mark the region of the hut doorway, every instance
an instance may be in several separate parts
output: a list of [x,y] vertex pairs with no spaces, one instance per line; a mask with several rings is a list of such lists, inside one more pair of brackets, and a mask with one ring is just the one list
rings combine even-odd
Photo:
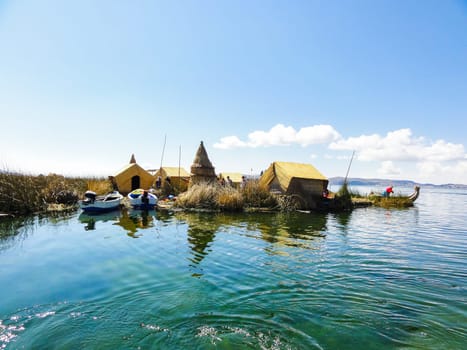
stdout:
[[136,175],[131,178],[131,187],[132,191],[136,189],[140,188],[140,176]]

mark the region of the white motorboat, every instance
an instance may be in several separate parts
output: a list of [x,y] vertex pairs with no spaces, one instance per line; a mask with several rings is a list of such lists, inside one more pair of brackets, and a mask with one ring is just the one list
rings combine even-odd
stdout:
[[106,212],[114,210],[120,207],[123,196],[117,191],[110,192],[105,195],[97,196],[95,192],[91,191],[86,191],[84,200],[79,201],[79,207],[84,211],[90,213],[95,213]]

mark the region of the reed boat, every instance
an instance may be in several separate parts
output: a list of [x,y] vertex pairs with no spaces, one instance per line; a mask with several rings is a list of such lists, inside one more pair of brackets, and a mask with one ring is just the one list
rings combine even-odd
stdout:
[[420,192],[420,188],[419,186],[415,186],[414,188],[414,192],[410,195],[409,194],[408,199],[412,201],[412,202],[416,202],[415,201],[418,197]]
[[373,195],[369,197],[369,200],[375,205],[388,208],[395,207],[401,207],[399,208],[409,207],[413,206],[415,202],[419,196],[420,192],[420,187],[415,185],[413,193],[407,196],[393,196],[389,197],[383,196],[377,196]]

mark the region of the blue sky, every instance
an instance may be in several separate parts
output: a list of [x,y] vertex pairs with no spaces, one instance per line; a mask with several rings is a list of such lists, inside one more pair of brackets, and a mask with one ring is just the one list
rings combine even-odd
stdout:
[[0,164],[5,169],[34,173],[57,173],[67,175],[112,175],[128,163],[132,153],[145,168],[182,165],[188,172],[201,139],[217,172],[227,171],[257,174],[275,160],[314,164],[326,177],[345,176],[353,150],[355,155],[350,172],[351,177],[402,179],[434,183],[467,183],[467,2],[459,0],[432,1],[428,0],[256,1],[0,1]]

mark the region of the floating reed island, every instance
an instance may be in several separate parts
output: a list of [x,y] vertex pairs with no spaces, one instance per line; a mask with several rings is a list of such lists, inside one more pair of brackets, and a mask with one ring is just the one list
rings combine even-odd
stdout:
[[129,164],[116,174],[107,178],[72,178],[54,174],[34,176],[8,171],[0,172],[0,213],[0,217],[11,215],[74,210],[78,208],[78,201],[86,191],[93,191],[97,195],[117,191],[125,195],[137,189],[149,189],[158,196],[157,209],[165,210],[258,211],[345,211],[374,205],[389,208],[404,208],[412,206],[419,194],[420,188],[416,186],[414,194],[407,196],[395,196],[387,197],[375,195],[364,196],[350,192],[345,181],[339,191],[335,193],[328,191],[328,179],[310,164],[287,162],[274,162],[258,177],[249,177],[234,173],[216,175],[215,169],[201,140],[189,173],[179,167],[162,167],[156,170],[146,170],[136,163],[135,155],[131,156]]
[[[258,179],[249,179],[241,186],[229,186],[217,181],[201,182],[191,185],[186,191],[176,194],[168,184],[154,191],[159,198],[157,208],[161,210],[188,210],[246,212],[264,212],[279,211],[286,212],[298,210],[319,211],[344,211],[362,207],[375,206],[389,208],[406,208],[412,206],[419,193],[419,188],[410,196],[396,195],[388,198],[372,194],[365,196],[350,191],[345,183],[337,193],[330,192],[324,197],[313,199],[318,205],[312,210],[303,208],[303,198],[295,194],[283,194],[272,191]],[[110,179],[100,178],[72,178],[54,174],[33,176],[14,172],[2,171],[0,175],[0,219],[11,216],[44,213],[50,213],[76,210],[78,201],[88,189],[101,195],[110,192],[114,185]]]

